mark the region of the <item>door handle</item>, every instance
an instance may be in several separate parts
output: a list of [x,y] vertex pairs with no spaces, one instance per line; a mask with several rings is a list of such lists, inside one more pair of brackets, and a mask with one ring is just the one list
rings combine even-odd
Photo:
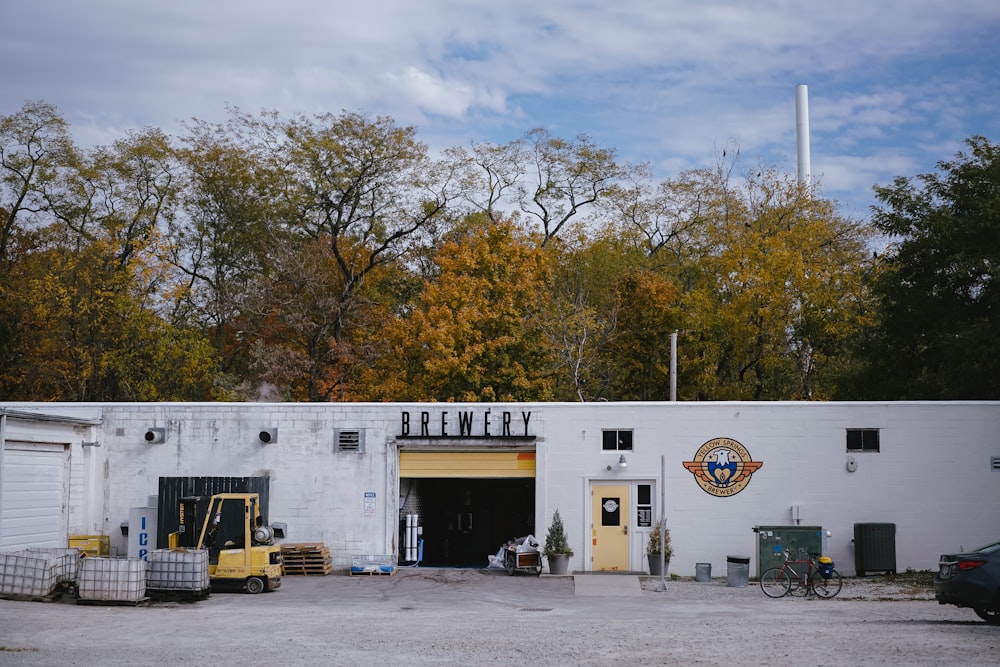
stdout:
[[628,535],[628,526],[627,524],[623,526],[624,530],[624,534]]

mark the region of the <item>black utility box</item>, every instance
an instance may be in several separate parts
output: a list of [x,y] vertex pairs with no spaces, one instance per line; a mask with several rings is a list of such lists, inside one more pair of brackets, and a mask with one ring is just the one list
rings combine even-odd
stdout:
[[854,523],[854,532],[855,569],[857,576],[863,577],[868,573],[877,573],[896,574],[896,560],[895,539],[896,525],[892,523]]

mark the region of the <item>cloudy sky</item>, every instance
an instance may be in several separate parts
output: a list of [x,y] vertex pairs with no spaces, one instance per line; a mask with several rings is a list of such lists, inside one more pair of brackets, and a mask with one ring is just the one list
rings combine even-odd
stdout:
[[434,150],[478,141],[507,142],[538,126],[566,139],[582,134],[617,150],[622,161],[649,162],[660,179],[685,169],[713,165],[721,149],[738,144],[748,169],[759,160],[792,174],[796,172],[795,85],[808,84],[812,173],[826,196],[839,200],[845,213],[867,217],[873,185],[933,170],[937,161],[953,157],[967,137],[978,134],[1000,142],[1000,3],[995,0],[758,0],[752,3],[736,0],[507,0],[495,3],[466,0],[265,1],[261,0],[0,0],[0,116],[15,113],[28,99],[55,103],[81,146],[109,143],[131,129],[154,126],[175,134],[187,118],[222,121],[230,104],[248,112],[276,109],[285,115],[347,110],[392,117],[399,124],[417,126],[418,136]]

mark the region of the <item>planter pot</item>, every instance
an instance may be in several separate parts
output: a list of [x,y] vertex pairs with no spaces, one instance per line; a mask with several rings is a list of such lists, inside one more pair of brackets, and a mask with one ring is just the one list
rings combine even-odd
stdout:
[[650,575],[655,576],[660,576],[666,573],[666,571],[669,565],[669,558],[664,559],[664,571],[661,573],[660,566],[660,562],[661,554],[647,554],[649,566]]
[[555,575],[563,575],[567,574],[570,555],[566,554],[557,554],[548,557],[549,573]]

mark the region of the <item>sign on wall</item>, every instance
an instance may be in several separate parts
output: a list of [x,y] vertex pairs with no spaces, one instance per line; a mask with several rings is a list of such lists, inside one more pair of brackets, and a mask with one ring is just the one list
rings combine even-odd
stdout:
[[738,441],[728,438],[715,438],[703,444],[697,451],[692,461],[683,462],[683,466],[693,474],[696,482],[705,492],[718,497],[729,497],[737,494],[747,486],[752,476],[764,463],[759,461],[753,461],[749,451]]

